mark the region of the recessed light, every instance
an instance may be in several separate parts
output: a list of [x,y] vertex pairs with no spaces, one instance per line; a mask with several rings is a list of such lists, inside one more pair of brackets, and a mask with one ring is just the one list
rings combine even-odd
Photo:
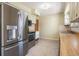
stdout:
[[41,5],[40,4],[40,9],[49,9],[51,5],[49,3],[45,3]]

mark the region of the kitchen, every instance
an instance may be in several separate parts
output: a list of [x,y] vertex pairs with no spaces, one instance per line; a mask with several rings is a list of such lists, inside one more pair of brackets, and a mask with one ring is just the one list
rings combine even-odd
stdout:
[[0,42],[1,48],[0,52],[1,56],[23,56],[27,54],[28,50],[29,49],[33,46],[35,45],[35,41],[37,41],[34,39],[38,39],[40,38],[35,35],[35,34],[38,28],[35,26],[37,24],[35,20],[36,19],[40,20],[39,19],[39,16],[34,14],[29,13],[31,14],[29,14],[23,10],[17,8],[6,2],[7,3],[0,3],[0,19],[1,17],[0,21],[1,27],[0,31],[1,29],[0,34],[1,32],[0,39],[1,37]]
[[[41,5],[41,4],[44,2],[38,3],[39,2],[34,3],[36,2],[24,2],[26,3],[21,2],[17,3],[18,2],[13,3],[15,2],[6,2],[4,3],[0,3],[0,22],[1,26],[0,31],[0,43],[1,47],[0,54],[2,56],[32,56],[30,55],[37,56],[35,55],[42,56],[78,56],[79,54],[79,32],[78,34],[79,30],[79,17],[78,19],[79,15],[79,3],[77,2],[67,2],[69,3],[63,2],[52,2],[48,3],[51,5],[47,5],[47,3],[44,4],[46,5]],[[41,7],[39,11],[38,5],[40,5],[42,6]],[[52,5],[51,7],[49,6]]]

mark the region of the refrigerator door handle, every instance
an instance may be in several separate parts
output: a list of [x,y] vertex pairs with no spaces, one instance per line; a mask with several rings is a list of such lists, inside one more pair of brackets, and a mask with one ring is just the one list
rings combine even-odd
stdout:
[[7,48],[4,50],[8,50],[13,48],[19,45],[17,43],[17,45]]

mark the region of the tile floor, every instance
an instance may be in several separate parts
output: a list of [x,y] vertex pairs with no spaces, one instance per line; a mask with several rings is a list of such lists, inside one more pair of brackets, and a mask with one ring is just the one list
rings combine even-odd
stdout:
[[39,42],[38,43],[30,49],[29,50],[26,56],[58,56],[59,50],[59,40],[51,40],[45,39],[41,39],[37,41]]

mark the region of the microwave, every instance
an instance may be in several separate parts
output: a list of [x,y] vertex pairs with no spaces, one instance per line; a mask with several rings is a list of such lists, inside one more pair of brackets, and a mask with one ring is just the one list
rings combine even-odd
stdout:
[[28,26],[31,26],[32,25],[32,21],[30,20],[28,20]]

